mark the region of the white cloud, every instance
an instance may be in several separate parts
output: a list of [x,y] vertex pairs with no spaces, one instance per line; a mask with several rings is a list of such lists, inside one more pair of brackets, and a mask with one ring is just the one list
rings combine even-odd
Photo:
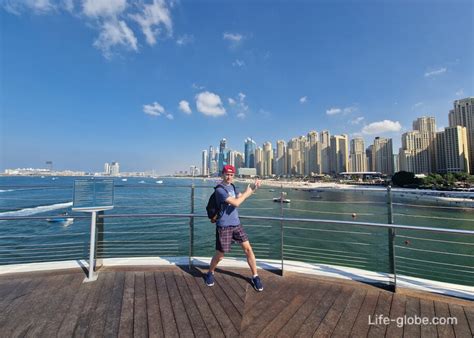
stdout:
[[34,11],[37,14],[45,14],[58,9],[57,8],[56,5],[52,4],[50,0],[25,0],[21,1],[2,1],[1,6],[8,12],[15,15],[20,15],[22,11],[30,9]]
[[271,112],[268,111],[264,109],[259,109],[259,111],[258,111],[261,116],[266,118],[270,118],[271,116]]
[[424,103],[422,102],[419,102],[415,103],[412,107],[412,109],[416,109],[422,106],[423,106]]
[[350,121],[351,124],[356,125],[363,121],[364,119],[364,117],[360,116],[362,117],[358,117]]
[[192,112],[189,102],[185,100],[181,100],[179,103],[179,109],[183,112],[187,114],[191,114]]
[[425,72],[424,76],[427,77],[429,77],[439,75],[445,73],[447,70],[447,68],[443,67],[432,71],[426,72]]
[[331,108],[328,110],[326,110],[326,114],[329,115],[335,115],[340,113],[343,111],[339,108]]
[[242,60],[236,59],[232,64],[232,66],[237,67],[241,67],[245,66],[245,62]]
[[221,98],[216,94],[207,91],[199,93],[196,97],[196,104],[197,110],[207,116],[218,117],[226,114],[226,111],[222,104]]
[[239,34],[225,32],[223,35],[223,39],[226,40],[228,40],[234,42],[238,42],[242,41],[243,37],[243,35]]
[[107,58],[111,57],[113,53],[112,52],[113,47],[117,46],[122,46],[130,50],[138,51],[138,44],[137,39],[134,34],[132,30],[128,27],[125,21],[113,20],[105,21],[102,26],[100,35],[99,36],[94,43],[95,47],[102,51],[103,55]]
[[238,118],[241,119],[245,119],[246,115],[245,113],[241,112],[240,111],[237,115]]
[[193,42],[194,41],[194,37],[193,35],[189,35],[185,34],[177,38],[176,43],[177,45],[182,46],[186,45]]
[[455,95],[459,97],[462,96],[464,96],[464,91],[462,88],[456,92]]
[[146,40],[149,45],[154,45],[156,42],[156,38],[161,32],[160,26],[163,26],[170,35],[172,34],[172,22],[169,10],[164,0],[153,0],[153,3],[149,4],[141,4],[142,14],[130,14],[129,16],[140,25],[145,36]]
[[235,105],[236,103],[236,101],[232,98],[228,98],[228,101],[231,106]]
[[201,90],[205,89],[205,87],[195,83],[193,83],[192,86],[193,89]]
[[398,121],[384,120],[382,121],[374,122],[367,125],[363,127],[362,132],[362,133],[366,135],[379,134],[390,132],[397,132],[401,130],[401,125]]
[[357,109],[357,107],[353,106],[349,106],[351,107],[347,107],[343,109],[343,113],[346,114],[348,114],[356,111]]
[[83,12],[86,16],[91,17],[114,17],[121,13],[125,10],[127,5],[126,0],[83,0]]
[[143,110],[145,114],[152,116],[160,116],[166,113],[164,107],[157,102],[153,102],[152,104],[148,105],[143,105]]
[[173,115],[168,113],[167,115],[166,113],[166,118],[170,119],[168,120],[173,120],[174,118],[174,116]]
[[307,96],[304,96],[300,98],[299,101],[301,104],[306,103],[308,99]]

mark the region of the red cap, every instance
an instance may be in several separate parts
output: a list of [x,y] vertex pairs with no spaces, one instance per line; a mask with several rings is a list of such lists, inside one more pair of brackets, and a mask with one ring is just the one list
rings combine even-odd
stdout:
[[228,173],[234,173],[235,175],[235,167],[231,165],[225,165],[223,168],[222,172],[223,174]]

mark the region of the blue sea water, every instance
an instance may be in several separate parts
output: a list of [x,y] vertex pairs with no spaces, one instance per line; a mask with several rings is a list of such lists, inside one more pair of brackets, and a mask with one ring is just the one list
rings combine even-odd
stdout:
[[[102,257],[157,256],[187,256],[190,252],[190,218],[154,217],[148,214],[179,213],[190,214],[193,202],[196,213],[205,215],[205,205],[217,181],[165,178],[129,178],[125,181],[115,177],[115,205],[113,210],[107,211],[99,234],[98,255]],[[87,213],[72,213],[73,223],[49,222],[45,219],[71,210],[74,180],[85,178],[47,177],[0,177],[0,216],[41,216],[41,219],[32,219],[0,221],[0,264],[8,264],[57,260],[84,259],[88,256],[90,217]],[[283,254],[285,259],[353,267],[382,272],[389,272],[388,230],[350,225],[336,225],[323,222],[317,224],[289,221],[283,223]],[[287,217],[388,223],[386,194],[382,192],[321,190],[311,192],[284,188],[291,203],[282,205],[271,200],[280,194],[280,188],[262,188],[241,206],[239,214],[251,216],[283,216]],[[397,272],[407,275],[474,286],[474,238],[470,236],[451,235],[404,230],[397,232],[396,246]],[[457,229],[474,229],[474,213],[472,209],[442,208],[417,201],[415,205],[394,199],[394,223]],[[281,238],[282,224],[278,221],[243,219],[243,225],[248,233],[258,259],[282,259]],[[207,218],[195,218],[194,223],[194,244],[192,248],[192,256],[213,256],[216,230]],[[239,247],[234,246],[231,256],[244,257]],[[194,197],[191,193],[191,184],[195,184]]]

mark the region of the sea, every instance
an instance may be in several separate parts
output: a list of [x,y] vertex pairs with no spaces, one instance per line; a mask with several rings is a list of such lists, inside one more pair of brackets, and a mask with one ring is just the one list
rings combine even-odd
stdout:
[[[248,234],[257,259],[288,260],[322,264],[333,267],[350,267],[379,272],[390,272],[389,237],[387,229],[349,224],[334,224],[326,221],[335,220],[360,222],[389,223],[389,210],[386,191],[322,189],[299,189],[280,187],[268,187],[264,184],[258,191],[240,206],[239,213],[243,216],[258,216],[319,219],[317,223],[297,221],[278,221],[242,218],[242,223]],[[159,178],[114,178],[114,208],[104,212],[104,220],[99,224],[98,258],[127,257],[180,257],[184,256],[209,257],[214,254],[215,228],[206,217],[195,218],[170,216],[160,217],[156,214],[189,214],[193,207],[196,214],[206,215],[205,206],[218,181],[214,179],[192,179],[165,177]],[[0,265],[52,261],[87,259],[88,255],[91,222],[89,213],[72,211],[74,180],[90,180],[86,177],[0,177],[0,216],[32,216],[41,218],[28,219],[0,220]],[[411,230],[397,230],[395,242],[396,268],[397,274],[465,285],[474,286],[474,236],[436,233]],[[393,196],[392,213],[394,224],[454,229],[474,230],[474,208],[435,205],[422,199],[406,201]],[[229,256],[240,258],[246,257],[235,244]],[[283,193],[290,203],[276,203],[272,200]],[[246,184],[237,182],[238,189],[245,189]],[[66,211],[68,216],[58,216]],[[57,223],[58,218],[66,219]]]

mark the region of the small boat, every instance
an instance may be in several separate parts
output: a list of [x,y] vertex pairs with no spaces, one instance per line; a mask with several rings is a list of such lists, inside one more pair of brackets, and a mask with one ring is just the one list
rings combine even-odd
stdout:
[[283,199],[280,197],[275,197],[277,198],[273,198],[274,203],[275,202],[284,203],[289,203],[292,201],[289,199],[284,199],[283,197]]
[[312,199],[322,199],[322,196],[320,195],[313,195],[309,197]]
[[125,182],[129,179],[126,178],[121,179],[123,182]]
[[161,184],[164,182],[161,180],[156,181],[157,184]]
[[65,218],[61,217],[56,217],[58,218],[51,218],[45,219],[49,222],[54,223],[72,223],[74,220],[74,218],[70,217]]
[[57,177],[53,177],[52,180],[57,180],[58,178]]
[[141,184],[147,183],[146,182],[142,180],[142,181],[137,182]]
[[275,189],[269,189],[269,192],[275,192]]

